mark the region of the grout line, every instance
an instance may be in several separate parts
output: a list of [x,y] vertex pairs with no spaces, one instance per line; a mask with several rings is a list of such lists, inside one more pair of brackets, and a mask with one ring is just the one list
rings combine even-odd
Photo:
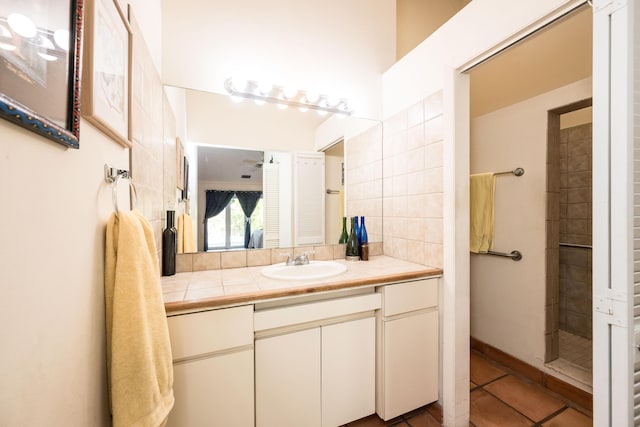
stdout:
[[497,396],[489,391],[483,388],[483,391],[490,395],[507,406],[509,408],[513,410],[517,413],[521,415],[529,421],[535,424],[535,420],[534,420],[530,418],[508,403],[501,399]]
[[558,415],[565,411],[570,407],[566,405],[564,407],[554,412],[538,422],[533,425],[532,427],[539,427],[541,426],[548,421],[554,418]]

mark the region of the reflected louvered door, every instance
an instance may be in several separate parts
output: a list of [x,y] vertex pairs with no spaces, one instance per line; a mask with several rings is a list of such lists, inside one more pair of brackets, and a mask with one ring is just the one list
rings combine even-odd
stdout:
[[263,248],[278,248],[280,245],[280,179],[279,164],[273,163],[265,163],[263,166],[263,203],[264,215]]

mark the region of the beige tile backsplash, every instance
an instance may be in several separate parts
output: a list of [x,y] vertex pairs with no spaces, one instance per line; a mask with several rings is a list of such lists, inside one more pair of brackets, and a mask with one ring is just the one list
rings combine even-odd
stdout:
[[[286,261],[286,256],[279,255],[290,253],[294,256],[302,255],[305,251],[309,253],[309,258],[313,260],[325,260],[344,259],[345,255],[346,245],[327,245],[311,247],[311,246],[292,248],[263,249],[216,252],[177,254],[176,267],[178,275],[170,277],[178,279],[180,273],[195,271],[215,270],[263,266],[281,263]],[[383,243],[369,243],[369,256],[383,255]]]
[[384,122],[383,155],[383,245],[385,255],[435,267],[442,268],[443,250],[443,130],[442,93],[438,92],[404,111],[392,117]]

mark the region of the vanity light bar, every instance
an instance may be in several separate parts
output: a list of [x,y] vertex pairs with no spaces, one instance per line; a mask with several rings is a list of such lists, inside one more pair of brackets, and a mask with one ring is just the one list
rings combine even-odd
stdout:
[[289,106],[296,107],[304,111],[307,109],[312,109],[327,113],[333,113],[350,116],[353,112],[348,106],[347,99],[341,98],[332,101],[327,95],[319,94],[313,94],[309,91],[296,90],[289,94],[289,90],[281,86],[273,85],[265,85],[253,80],[244,81],[228,78],[225,82],[224,86],[228,93],[233,97],[240,97],[254,100],[258,102],[269,102],[277,104],[280,106]]

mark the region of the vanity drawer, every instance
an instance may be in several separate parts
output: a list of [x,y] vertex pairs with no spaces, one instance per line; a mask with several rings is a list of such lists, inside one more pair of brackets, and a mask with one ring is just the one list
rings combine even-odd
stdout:
[[219,351],[253,344],[253,305],[243,306],[168,317],[168,324],[171,341],[171,346],[174,360],[178,360]]
[[394,284],[381,287],[381,292],[383,296],[382,312],[383,316],[387,317],[399,314],[437,306],[438,304],[438,278]]

